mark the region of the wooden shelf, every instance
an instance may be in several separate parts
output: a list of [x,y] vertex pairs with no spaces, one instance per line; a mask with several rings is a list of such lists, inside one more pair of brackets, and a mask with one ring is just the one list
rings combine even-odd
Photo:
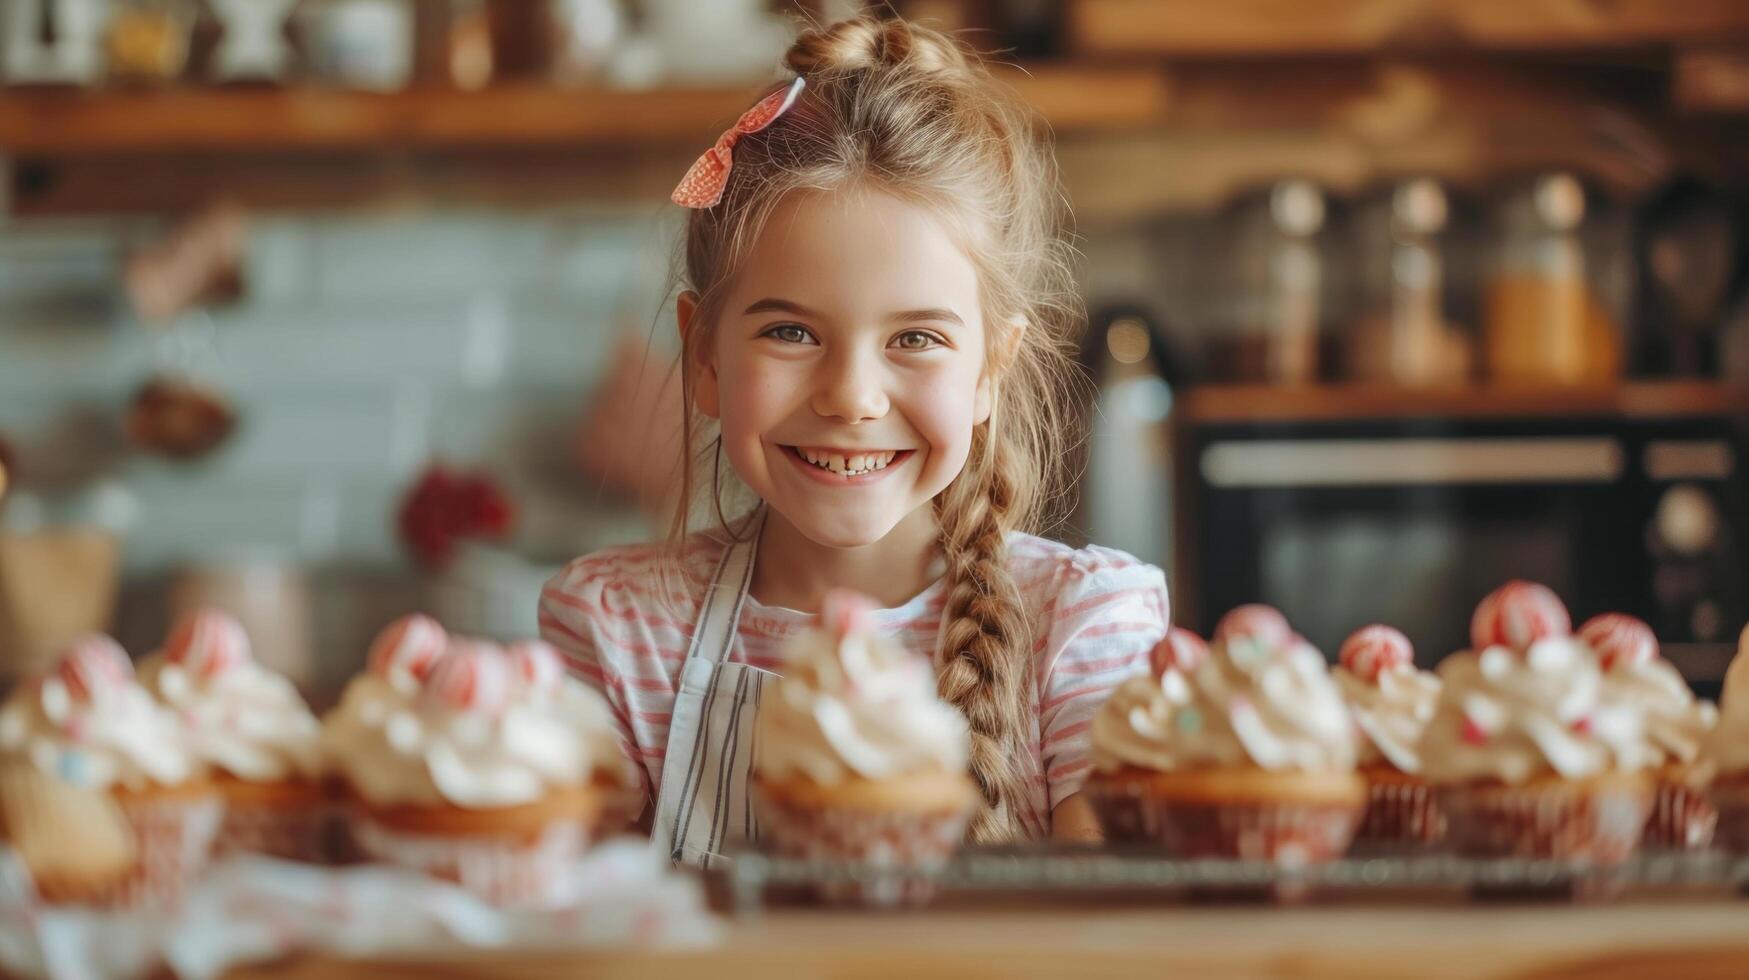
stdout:
[[1073,49],[1082,55],[1145,54],[1184,56],[1227,56],[1346,54],[1412,50],[1563,50],[1614,49],[1749,36],[1749,4],[1739,0],[1611,0],[1607,3],[1566,0],[1307,0],[1298,3],[1260,0],[1071,0],[1068,13]]
[[1701,113],[1749,113],[1749,42],[1732,46],[1705,46],[1679,52],[1673,61],[1671,75],[1671,97],[1676,107],[1683,111]]
[[1483,386],[1420,389],[1377,385],[1342,385],[1299,387],[1260,385],[1213,385],[1188,388],[1180,403],[1185,423],[1211,424],[1380,420],[1402,418],[1677,417],[1704,415],[1749,415],[1749,386],[1735,386],[1709,381],[1647,381],[1602,388],[1517,387]]
[[[649,90],[566,89],[540,86],[504,86],[477,92],[418,90],[386,94],[304,88],[268,89],[181,88],[156,91],[8,91],[0,99],[0,153],[24,157],[62,157],[106,154],[252,152],[533,147],[707,142],[750,104],[751,87]],[[1169,98],[1164,71],[1146,66],[1048,66],[1028,72],[1007,68],[1003,74],[1058,132],[1146,125],[1162,117]]]

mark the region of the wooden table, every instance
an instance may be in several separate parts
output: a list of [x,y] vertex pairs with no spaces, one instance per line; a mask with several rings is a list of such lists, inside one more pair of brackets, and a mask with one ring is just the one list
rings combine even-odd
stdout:
[[898,913],[787,909],[730,921],[723,944],[706,951],[485,954],[457,959],[355,963],[313,957],[236,972],[237,980],[445,978],[635,978],[700,977],[723,980],[805,977],[975,980],[987,977],[1108,977],[1477,978],[1749,978],[1749,901],[1724,895],[1683,894],[1607,904],[1408,902],[1311,906],[1126,904],[1113,901],[989,908],[940,908]]

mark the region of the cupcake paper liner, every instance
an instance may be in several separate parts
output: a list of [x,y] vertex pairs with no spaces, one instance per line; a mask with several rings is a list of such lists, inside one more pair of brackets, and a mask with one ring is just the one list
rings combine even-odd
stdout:
[[1109,840],[1117,842],[1160,844],[1171,856],[1185,858],[1226,858],[1267,861],[1290,866],[1321,862],[1341,856],[1346,851],[1360,823],[1363,807],[1354,805],[1287,801],[1218,803],[1184,802],[1154,796],[1133,785],[1092,781],[1085,789]]
[[353,813],[348,824],[350,839],[366,859],[377,860],[420,871],[435,878],[455,882],[495,904],[505,906],[540,906],[548,904],[562,891],[560,878],[585,851],[592,837],[589,825],[580,819],[557,819],[549,823],[535,839],[419,833],[388,826],[360,810]]
[[286,806],[229,801],[226,807],[215,845],[215,856],[238,854],[257,854],[307,863],[326,864],[335,860],[334,827],[342,808],[336,804],[326,802],[308,805]]
[[[772,853],[789,858],[912,871],[939,869],[960,849],[971,814],[970,808],[929,812],[887,811],[846,807],[813,807],[790,803],[756,788],[753,794],[761,844]],[[819,897],[830,902],[881,905],[921,904],[933,896],[934,883],[920,878],[898,878],[869,882],[846,881],[822,884]]]
[[1526,786],[1449,787],[1439,792],[1437,800],[1448,821],[1448,841],[1454,851],[1467,856],[1589,861],[1599,864],[1616,864],[1634,854],[1652,806],[1651,789],[1620,785],[1564,784],[1552,781]]
[[[208,864],[225,808],[218,798],[117,796],[117,804],[135,835],[137,858],[134,868],[122,879],[84,899],[96,905],[119,910],[163,909],[178,907],[192,882]],[[45,895],[52,902],[57,897]]]
[[1681,849],[1701,849],[1712,844],[1720,813],[1709,800],[1705,792],[1673,779],[1661,779],[1656,790],[1651,811],[1643,833],[1642,841],[1645,845]]
[[1355,840],[1371,842],[1430,844],[1442,840],[1446,832],[1446,819],[1438,806],[1436,795],[1427,783],[1419,781],[1369,780],[1367,805]]

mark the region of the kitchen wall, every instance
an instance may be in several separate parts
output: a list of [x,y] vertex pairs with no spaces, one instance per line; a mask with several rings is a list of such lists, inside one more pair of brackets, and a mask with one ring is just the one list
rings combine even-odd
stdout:
[[[22,221],[0,226],[0,436],[15,444],[24,473],[77,445],[77,468],[94,467],[133,503],[123,553],[125,581],[119,633],[136,652],[157,637],[166,578],[185,565],[263,560],[310,568],[319,649],[339,647],[342,661],[361,652],[363,639],[383,618],[422,602],[420,589],[393,533],[396,501],[427,462],[436,457],[487,470],[510,490],[524,515],[515,550],[545,561],[648,533],[636,511],[600,493],[568,461],[573,424],[619,330],[657,331],[666,341],[673,215],[657,204],[530,212],[434,209],[252,216],[241,301],[183,321],[174,339],[156,335],[133,319],[118,287],[121,256],[161,228],[123,220]],[[160,363],[188,368],[231,399],[241,419],[234,436],[211,457],[185,464],[132,453],[118,435],[125,402]],[[11,500],[6,519],[15,525],[91,518],[93,479],[73,490]]]

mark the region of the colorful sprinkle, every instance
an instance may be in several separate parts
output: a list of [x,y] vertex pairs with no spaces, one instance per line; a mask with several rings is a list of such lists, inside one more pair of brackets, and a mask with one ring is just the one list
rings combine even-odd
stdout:
[[76,785],[83,784],[86,773],[86,767],[84,753],[75,751],[61,752],[57,760],[57,773],[63,779]]
[[1489,734],[1467,714],[1462,720],[1460,731],[1460,736],[1463,741],[1472,745],[1483,745],[1489,741]]
[[1193,708],[1187,708],[1178,713],[1176,720],[1176,725],[1179,731],[1186,733],[1194,733],[1201,730],[1203,721],[1201,712]]

